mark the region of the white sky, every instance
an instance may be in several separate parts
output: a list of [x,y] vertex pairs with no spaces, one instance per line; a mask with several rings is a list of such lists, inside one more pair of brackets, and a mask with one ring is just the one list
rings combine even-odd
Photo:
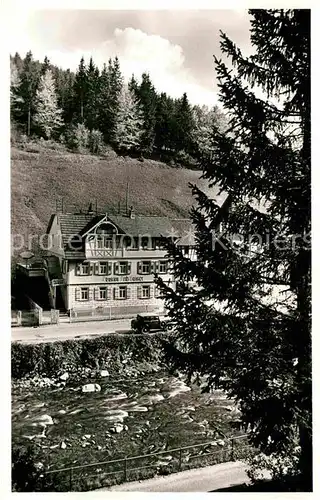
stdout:
[[138,78],[144,70],[149,73],[158,91],[164,91],[175,97],[180,97],[186,91],[192,103],[212,105],[217,102],[217,88],[213,60],[213,54],[221,56],[219,45],[219,29],[223,30],[245,51],[250,47],[249,38],[249,16],[245,10],[171,10],[164,11],[140,10],[24,10],[14,11],[9,33],[8,46],[11,54],[18,52],[23,55],[31,49],[36,59],[43,60],[46,54],[52,63],[64,68],[76,69],[83,54],[87,62],[92,54],[95,63],[100,66],[110,58],[118,54],[122,72],[127,80],[134,73]]

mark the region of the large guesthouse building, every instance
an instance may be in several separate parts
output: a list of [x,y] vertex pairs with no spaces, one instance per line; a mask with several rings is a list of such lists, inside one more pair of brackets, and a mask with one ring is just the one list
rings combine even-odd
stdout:
[[112,316],[131,313],[163,311],[164,302],[154,282],[155,273],[159,274],[169,286],[176,287],[169,269],[162,238],[170,238],[182,247],[184,254],[192,257],[193,247],[193,238],[191,222],[187,219],[172,219],[167,217],[136,215],[132,207],[125,215],[104,214],[98,215],[90,211],[86,213],[57,213],[51,216],[48,228],[48,250],[46,258],[47,275],[52,297],[52,307],[65,310],[74,315],[101,313]]

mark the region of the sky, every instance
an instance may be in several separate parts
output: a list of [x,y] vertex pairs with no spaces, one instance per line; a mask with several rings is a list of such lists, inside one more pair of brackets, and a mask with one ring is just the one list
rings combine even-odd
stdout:
[[186,91],[192,104],[205,104],[211,106],[217,103],[217,94],[218,90],[215,75],[213,56],[221,57],[219,42],[219,30],[223,31],[246,53],[250,52],[249,14],[244,10],[92,10],[15,10],[9,33],[9,48],[11,55],[18,51],[22,56],[29,50],[33,51],[34,58],[42,60],[46,54],[52,63],[66,69],[76,70],[82,55],[88,63],[90,55],[100,68],[111,57],[118,55],[123,76],[128,80],[133,73],[138,77],[145,71],[149,73],[154,84],[158,91],[163,91],[174,97],[179,97]]

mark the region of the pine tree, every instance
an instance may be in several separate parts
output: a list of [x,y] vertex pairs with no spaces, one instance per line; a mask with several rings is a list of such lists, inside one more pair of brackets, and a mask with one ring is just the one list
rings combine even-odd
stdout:
[[32,119],[35,109],[35,103],[36,91],[39,83],[40,73],[40,67],[33,59],[31,51],[29,51],[23,61],[20,77],[20,83],[16,92],[19,102],[15,110],[14,115],[15,120],[25,128],[27,135],[30,135],[32,130]]
[[143,118],[143,112],[139,104],[128,87],[124,85],[120,96],[118,112],[116,118],[113,142],[118,150],[123,151],[136,151],[140,150],[141,141],[143,132],[143,127],[144,123]]
[[34,117],[34,121],[46,138],[50,139],[53,133],[62,126],[63,122],[61,117],[62,111],[58,106],[55,85],[51,70],[47,70],[47,72],[41,77],[39,87],[36,96],[36,113]]
[[42,65],[41,74],[41,76],[45,74],[50,68],[51,70],[50,66],[51,68],[50,62],[47,56],[45,56],[44,61]]
[[155,147],[159,152],[163,151],[173,151],[175,148],[175,121],[176,111],[175,104],[174,100],[165,93],[161,93],[157,100],[156,116],[155,133]]
[[74,118],[75,122],[84,123],[86,113],[87,95],[87,73],[84,58],[82,57],[75,77],[74,86],[74,96],[73,98],[74,102],[73,107],[74,105]]
[[157,94],[148,74],[143,72],[140,86],[136,84],[135,80],[131,80],[129,87],[133,88],[135,94],[141,104],[144,115],[145,130],[142,137],[141,144],[141,148],[145,153],[150,154],[153,149],[155,138],[156,109],[157,103]]
[[191,152],[193,148],[192,143],[193,145],[192,133],[194,129],[194,124],[193,117],[192,108],[188,100],[186,92],[184,93],[181,99],[176,102],[175,127],[175,147],[177,151],[182,151]]
[[[265,453],[292,456],[298,454],[297,476],[303,491],[312,491],[312,407],[310,318],[311,314],[310,281],[310,114],[310,10],[251,10],[251,41],[256,53],[247,59],[225,34],[221,34],[221,51],[231,59],[234,69],[230,70],[221,60],[215,59],[221,101],[230,121],[227,133],[221,133],[216,126],[213,136],[214,150],[212,157],[203,157],[203,174],[210,186],[217,184],[228,197],[222,207],[193,185],[193,192],[199,204],[191,213],[195,229],[196,262],[186,258],[174,243],[170,244],[169,252],[175,277],[182,284],[176,292],[167,288],[158,277],[157,282],[166,295],[169,312],[177,325],[175,340],[165,347],[171,364],[191,376],[207,377],[207,389],[218,387],[224,390],[239,403],[244,427],[249,429],[252,442]],[[258,86],[264,93],[265,99],[254,94]]]
[[99,125],[99,112],[98,105],[99,107],[100,85],[100,76],[99,69],[95,65],[91,57],[87,71],[88,84],[87,97],[88,103],[87,108],[86,125],[90,130],[97,129]]
[[106,143],[112,143],[115,130],[116,119],[119,108],[119,101],[121,92],[123,85],[123,79],[118,58],[117,57],[113,60],[109,59],[108,66],[104,66],[100,77],[99,88],[99,114],[98,118],[100,131],[102,132]]

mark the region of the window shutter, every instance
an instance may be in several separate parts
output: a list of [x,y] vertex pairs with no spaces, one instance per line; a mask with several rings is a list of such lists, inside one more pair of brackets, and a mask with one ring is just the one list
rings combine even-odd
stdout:
[[114,264],[114,274],[117,274],[115,275],[119,274],[119,263],[117,262],[115,263]]
[[89,262],[89,275],[93,275],[94,273],[94,264],[91,262]]
[[99,293],[99,289],[100,288],[96,287],[94,289],[94,300],[99,300],[100,296]]
[[112,274],[112,264],[111,262],[107,262],[107,273],[108,275]]
[[127,265],[127,274],[130,275],[131,273],[131,262],[128,262]]
[[154,262],[154,272],[156,275],[159,271],[159,261],[155,261],[157,262]]
[[154,286],[151,286],[149,287],[150,291],[150,298],[153,298],[154,296]]
[[141,299],[142,295],[142,286],[138,286],[137,289],[137,298],[140,299]]
[[80,297],[81,291],[79,287],[78,286],[75,290],[75,300],[78,301],[81,299],[81,295]]
[[107,287],[107,291],[106,294],[107,300],[110,300],[112,297],[112,287]]
[[126,298],[129,299],[131,298],[131,289],[128,285],[126,288]]
[[96,262],[94,265],[94,273],[95,275],[99,275],[99,262]]
[[93,287],[89,287],[88,296],[89,300],[93,300],[94,298],[94,289]]
[[118,287],[114,287],[114,299],[117,299],[115,300],[119,299],[119,289]]
[[142,262],[138,262],[138,269],[137,267],[138,274],[141,274],[142,272]]
[[80,275],[81,273],[80,274],[81,264],[79,263],[76,264],[75,273],[76,275]]

